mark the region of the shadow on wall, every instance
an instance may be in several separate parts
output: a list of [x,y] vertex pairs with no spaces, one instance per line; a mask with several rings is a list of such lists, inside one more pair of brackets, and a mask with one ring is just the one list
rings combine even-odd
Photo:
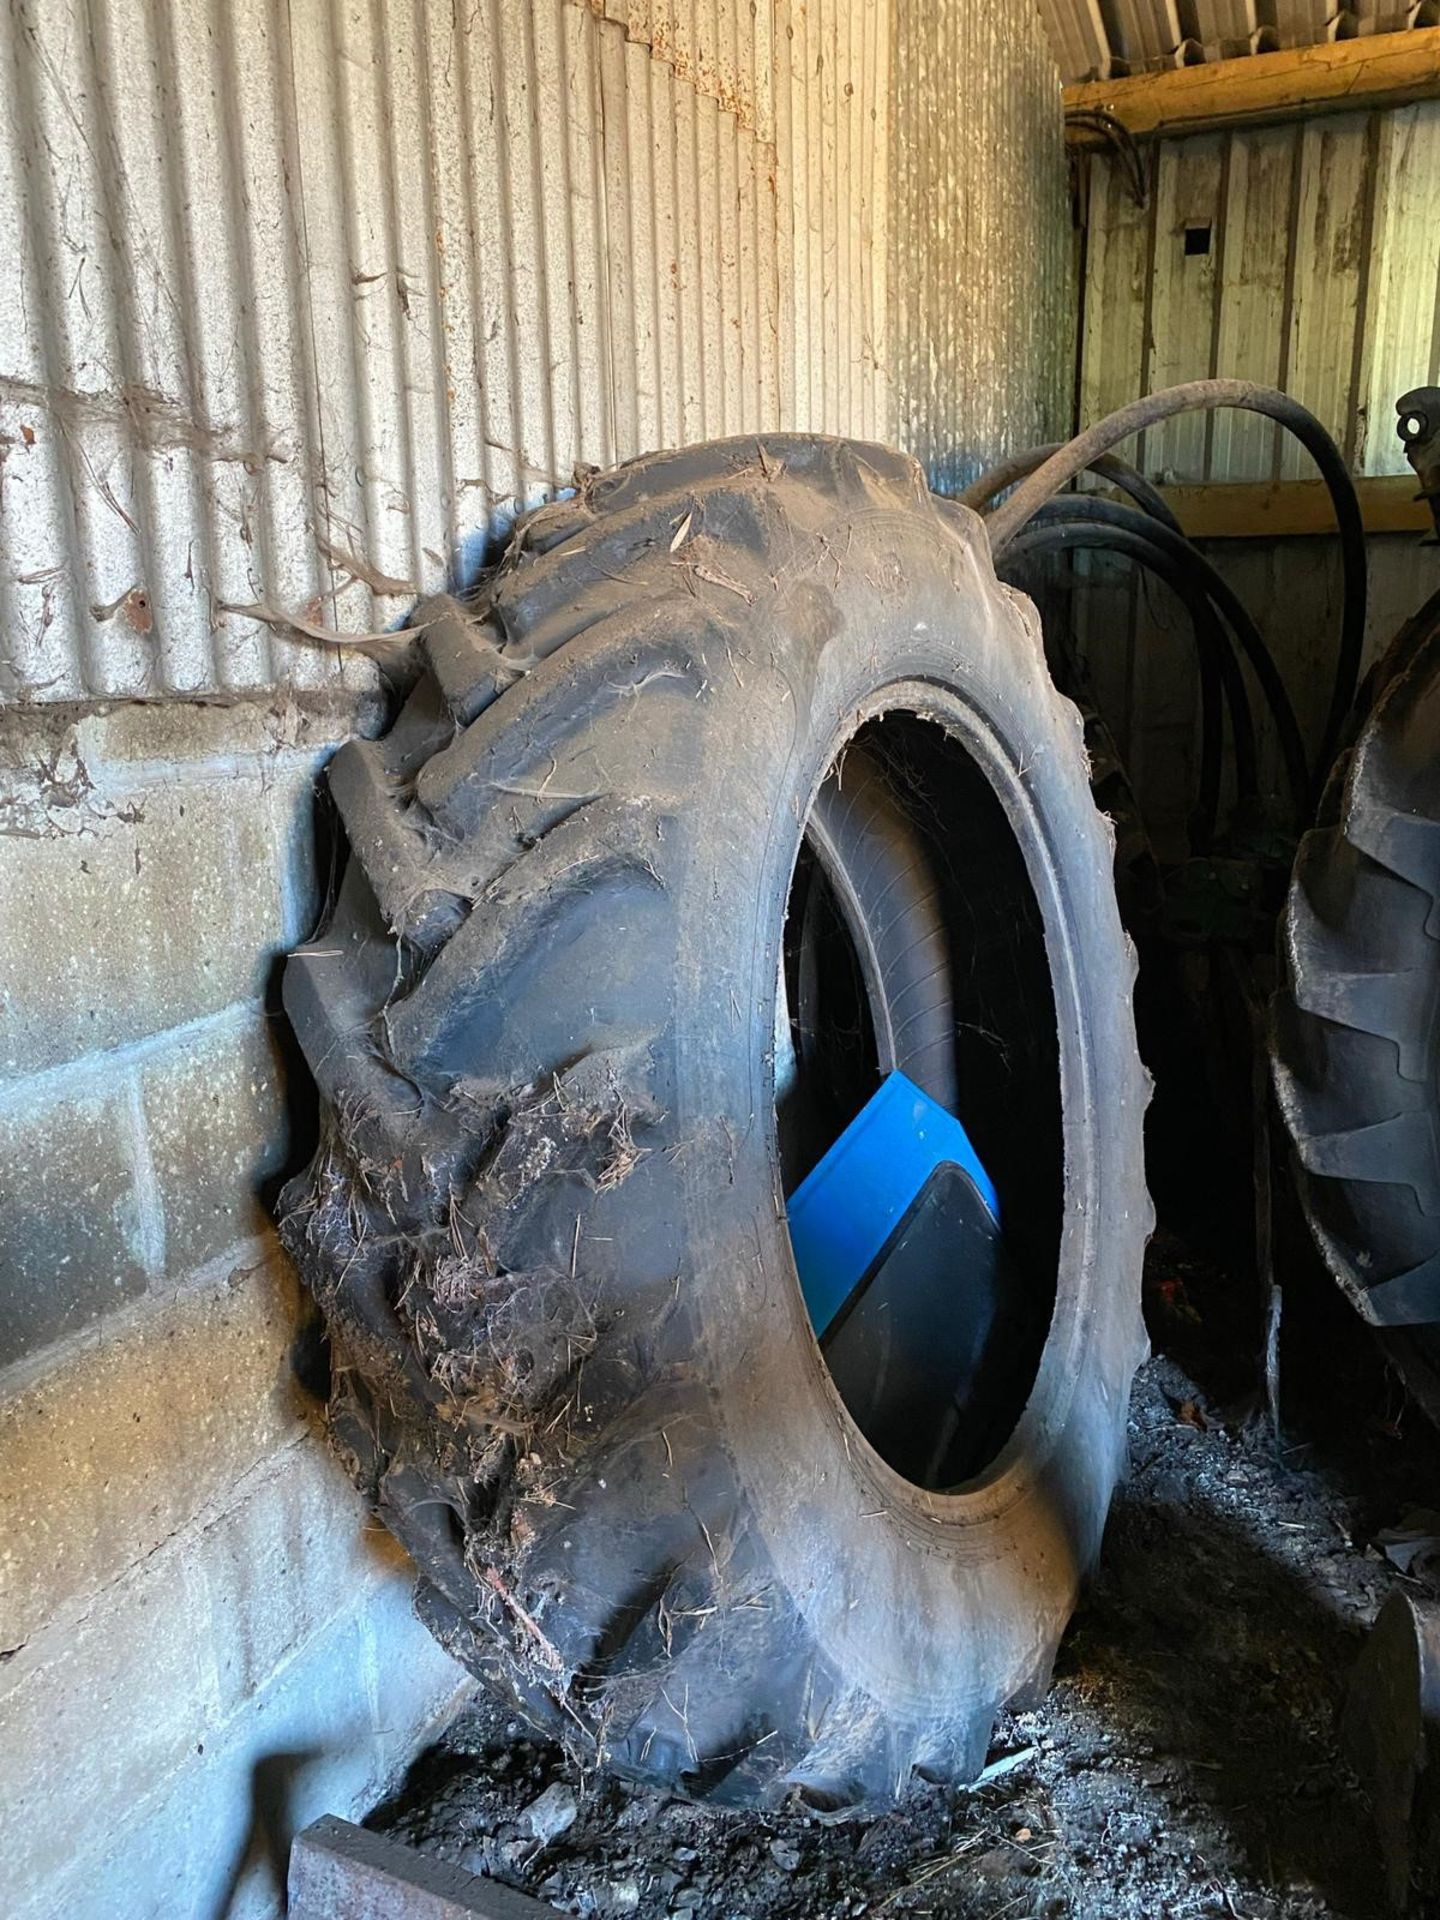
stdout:
[[295,1808],[295,1790],[300,1774],[327,1756],[320,1747],[291,1751],[279,1751],[256,1760],[251,1770],[251,1803],[249,1831],[210,1920],[229,1920],[242,1899],[248,1908],[258,1876],[267,1881],[277,1903],[283,1907],[290,1851],[298,1830],[312,1818],[310,1812],[300,1815]]

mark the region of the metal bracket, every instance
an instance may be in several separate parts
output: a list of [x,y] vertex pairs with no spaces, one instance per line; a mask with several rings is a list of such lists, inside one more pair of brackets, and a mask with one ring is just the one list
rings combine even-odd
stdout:
[[1405,449],[1406,455],[1420,482],[1420,496],[1428,501],[1435,520],[1436,538],[1440,541],[1440,386],[1413,389],[1397,401],[1397,432]]

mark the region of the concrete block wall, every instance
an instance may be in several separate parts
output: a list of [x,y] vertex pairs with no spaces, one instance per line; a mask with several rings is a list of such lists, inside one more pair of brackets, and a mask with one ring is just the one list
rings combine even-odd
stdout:
[[278,955],[308,931],[317,907],[315,778],[338,739],[372,719],[355,697],[273,696],[235,702],[12,711],[0,720],[0,1480],[0,1818],[7,1920],[261,1917],[279,1912],[289,1834],[317,1814],[368,1808],[464,1690],[464,1677],[412,1618],[408,1564],[365,1514],[329,1453],[291,1361],[306,1309],[268,1223],[266,1192],[297,1151],[275,991]]

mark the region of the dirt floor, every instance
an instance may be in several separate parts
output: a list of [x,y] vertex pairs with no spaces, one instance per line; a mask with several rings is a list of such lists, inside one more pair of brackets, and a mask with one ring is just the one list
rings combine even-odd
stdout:
[[1440,1519],[1414,1512],[1440,1503],[1436,1440],[1341,1303],[1321,1287],[1288,1323],[1284,1353],[1285,1429],[1278,1447],[1254,1402],[1251,1292],[1162,1237],[1152,1249],[1146,1295],[1156,1355],[1137,1381],[1131,1421],[1132,1474],[1113,1508],[1100,1574],[1065,1643],[1046,1706],[997,1727],[988,1780],[964,1792],[919,1788],[902,1808],[868,1824],[825,1825],[814,1818],[719,1815],[651,1793],[579,1777],[501,1711],[479,1700],[372,1821],[416,1846],[541,1895],[566,1913],[694,1920],[821,1920],[856,1915],[1165,1920],[1212,1915],[1234,1920],[1359,1920],[1386,1912],[1380,1864],[1367,1806],[1337,1749],[1336,1717],[1366,1626],[1396,1584],[1432,1590],[1424,1541],[1408,1575],[1395,1563],[1409,1553],[1386,1532],[1440,1530]]

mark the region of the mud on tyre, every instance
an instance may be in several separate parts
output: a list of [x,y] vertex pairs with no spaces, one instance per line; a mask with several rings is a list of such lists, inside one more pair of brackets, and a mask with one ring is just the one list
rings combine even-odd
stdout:
[[[421,1567],[420,1611],[443,1642],[590,1762],[721,1801],[875,1808],[900,1794],[913,1770],[947,1781],[976,1774],[998,1709],[1043,1687],[1121,1468],[1129,1378],[1142,1353],[1138,1271],[1150,1217],[1140,1162],[1144,1087],[1131,1016],[1132,961],[1115,911],[1107,831],[1091,802],[1078,716],[1047,678],[1034,610],[995,579],[979,519],[934,508],[915,463],[875,446],[777,435],[635,461],[532,517],[475,602],[430,601],[418,616],[424,669],[387,737],[344,747],[330,778],[352,851],[330,925],[287,966],[285,1002],[321,1091],[321,1147],[282,1199],[283,1235],[328,1318],[333,1358],[332,1431],[358,1480]],[[954,1478],[918,1485],[872,1450],[839,1398],[807,1319],[787,1235],[774,1090],[787,915],[819,807],[876,944],[865,1017],[891,1036],[870,1067],[904,1062],[909,1008],[932,1086],[955,1101],[997,1186],[1015,1264],[1017,1311]],[[862,862],[900,847],[906,905],[934,958],[921,968]],[[936,1007],[944,1008],[954,1060],[935,1058]],[[844,804],[847,751],[867,800]]]

